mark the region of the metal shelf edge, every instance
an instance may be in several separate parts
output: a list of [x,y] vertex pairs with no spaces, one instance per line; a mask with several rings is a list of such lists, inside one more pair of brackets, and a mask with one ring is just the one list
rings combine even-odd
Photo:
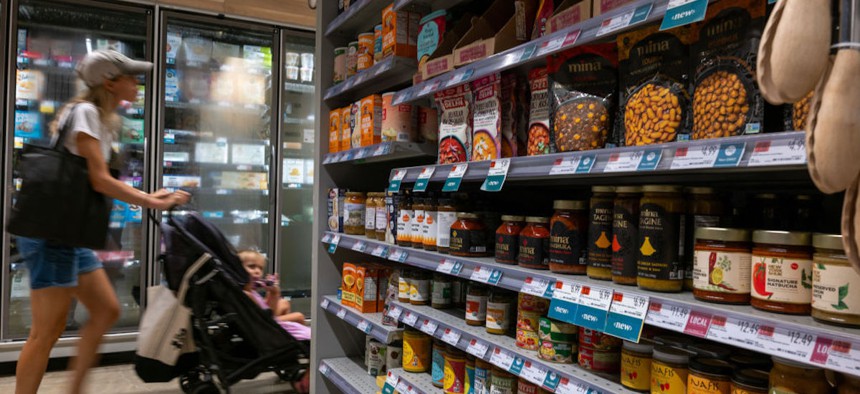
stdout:
[[[346,311],[346,315],[342,319],[347,323],[357,328],[361,321],[365,321],[372,326],[369,334],[381,342],[389,344],[398,339],[402,336],[402,329],[381,325],[382,313],[365,314],[348,307],[341,305],[336,296],[328,296],[324,296],[320,306],[327,312],[336,315],[341,309]],[[328,307],[323,306],[328,300]]]
[[375,377],[368,375],[362,364],[364,362],[359,358],[345,358],[324,359],[320,361],[319,372],[341,390],[346,394],[365,394],[379,391],[377,386]]
[[333,100],[360,90],[372,84],[377,92],[381,92],[387,88],[410,81],[417,68],[417,61],[411,58],[397,57],[391,56],[367,69],[361,71],[344,81],[327,89],[323,98],[326,101]]

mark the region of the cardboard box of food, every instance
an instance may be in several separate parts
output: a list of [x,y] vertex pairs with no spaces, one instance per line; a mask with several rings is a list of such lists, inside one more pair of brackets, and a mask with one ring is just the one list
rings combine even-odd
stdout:
[[635,0],[592,0],[592,17],[595,17],[618,8],[629,4],[635,2]]
[[360,130],[360,146],[363,147],[381,143],[382,103],[382,97],[378,94],[374,94],[363,98],[360,102],[360,113],[358,130]]
[[342,188],[330,188],[328,191],[328,203],[327,207],[328,223],[329,230],[334,232],[341,233],[343,232],[343,207],[346,194],[346,189]]
[[442,41],[437,48],[425,62],[420,65],[419,71],[420,75],[416,80],[423,81],[450,71],[454,70],[454,63],[453,52],[455,47],[463,36],[470,30],[474,19],[477,19],[473,14],[467,13],[460,18],[454,25],[447,30]]
[[513,2],[509,0],[496,0],[481,17],[474,22],[471,28],[455,47],[454,52],[454,67],[466,65],[519,45],[528,41],[532,28],[531,24],[535,17],[537,0],[517,0]]
[[342,125],[341,118],[341,114],[342,112],[340,108],[336,109],[332,109],[330,112],[329,127],[328,152],[331,153],[335,153],[340,151],[340,129]]
[[354,291],[355,283],[357,279],[356,266],[351,263],[344,263],[342,270],[341,300],[341,304],[348,307],[355,307],[355,302],[356,296]]
[[377,313],[380,299],[379,294],[380,267],[374,264],[362,263],[360,264],[354,264],[355,272],[355,279],[351,289],[354,296],[353,307],[361,313]]
[[383,48],[383,56],[387,58],[388,56],[416,57],[417,53],[417,37],[419,29],[420,14],[403,10],[399,11],[394,11],[394,4],[391,4],[382,11],[382,21],[383,29],[382,34]]
[[546,28],[547,34],[550,34],[590,18],[591,14],[592,5],[589,0],[566,0],[558,6],[552,16],[546,21]]

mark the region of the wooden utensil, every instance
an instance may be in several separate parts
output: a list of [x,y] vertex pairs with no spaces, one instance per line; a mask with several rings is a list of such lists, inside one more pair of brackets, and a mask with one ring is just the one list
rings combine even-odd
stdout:
[[860,217],[857,212],[858,206],[858,192],[860,192],[860,177],[858,177],[850,186],[846,191],[843,204],[842,221],[842,240],[844,249],[847,257],[850,263],[859,274],[860,272],[860,240],[860,236],[857,232],[858,227],[860,227]]

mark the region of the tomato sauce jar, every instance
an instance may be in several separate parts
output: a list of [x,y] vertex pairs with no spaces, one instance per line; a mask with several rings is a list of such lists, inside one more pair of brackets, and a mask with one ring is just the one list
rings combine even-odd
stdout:
[[750,300],[751,263],[752,259],[749,231],[738,229],[711,227],[700,227],[695,232],[695,243],[693,265],[693,293],[696,298],[705,301],[732,304],[748,304]]
[[517,264],[517,260],[519,249],[519,235],[523,228],[524,216],[503,215],[501,218],[502,223],[495,232],[495,261],[499,263],[508,264]]
[[526,217],[526,225],[520,234],[520,247],[518,253],[518,264],[523,267],[535,269],[548,269],[549,257],[548,251],[549,247],[550,231],[548,227],[549,219],[545,217]]
[[465,257],[481,257],[487,255],[487,244],[485,227],[479,216],[480,215],[462,212],[457,214],[457,220],[450,228],[450,243],[449,252],[451,255]]
[[549,267],[553,272],[579,274],[585,274],[587,270],[588,213],[586,201],[562,200],[556,200],[553,204],[555,211],[550,223],[549,258]]
[[811,233],[758,230],[753,232],[752,271],[751,283],[752,293],[751,305],[757,309],[788,314],[806,315],[811,313],[812,287],[812,266]]

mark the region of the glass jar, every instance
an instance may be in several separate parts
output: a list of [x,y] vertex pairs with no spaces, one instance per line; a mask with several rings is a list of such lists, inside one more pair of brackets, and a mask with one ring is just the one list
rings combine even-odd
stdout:
[[433,338],[432,347],[432,359],[431,378],[433,386],[440,388],[444,387],[444,356],[446,345],[441,339]]
[[737,352],[737,351],[730,355],[728,361],[738,369],[752,369],[769,371],[773,365],[771,357],[750,351],[745,351]]
[[365,206],[365,230],[364,235],[371,239],[376,239],[376,213],[377,205],[378,193],[373,192],[369,192],[366,199]]
[[410,282],[410,304],[415,305],[429,305],[431,302],[431,273],[423,270],[414,270]]
[[494,288],[491,292],[487,304],[486,329],[487,333],[498,335],[504,335],[510,332],[511,322],[515,313],[515,308],[514,308],[516,297],[509,291],[497,288]]
[[465,382],[464,393],[474,394],[475,381],[476,359],[472,354],[466,354],[466,366],[464,384]]
[[457,208],[453,199],[447,198],[439,199],[437,207],[437,223],[438,221],[436,240],[436,247],[438,252],[445,254],[449,253],[450,245],[450,231],[451,227],[457,220]]
[[638,244],[639,210],[640,209],[641,187],[635,186],[621,186],[616,188],[616,194],[613,207],[612,254],[612,279],[614,283],[626,285],[637,285]]
[[549,268],[554,272],[562,273],[585,274],[587,269],[588,212],[586,202],[576,200],[555,200],[553,206],[555,211],[551,219],[548,244],[548,256]]
[[431,337],[411,328],[407,328],[403,333],[403,348],[402,367],[406,372],[421,373],[428,371],[431,365]]
[[860,393],[860,377],[856,377],[849,375],[843,375],[843,381],[839,384],[837,394],[855,394]]
[[425,217],[425,198],[419,198],[417,197],[413,199],[413,209],[414,213],[409,232],[411,236],[411,246],[417,248],[423,248],[423,228]]
[[728,360],[732,353],[730,349],[721,345],[709,343],[697,343],[687,347],[686,350],[693,352],[699,357],[712,358],[723,360]]
[[398,301],[405,303],[410,303],[411,295],[411,284],[413,272],[412,270],[402,269],[398,281]]
[[614,206],[615,188],[607,186],[593,186],[592,190],[593,194],[590,200],[587,251],[587,274],[589,278],[601,280],[611,280],[612,276],[612,241],[613,207]]
[[375,239],[382,241],[386,241],[386,232],[388,225],[388,207],[386,201],[387,198],[386,193],[383,192],[377,193],[377,197],[375,201],[376,205],[375,216],[375,226],[374,230],[375,234]]
[[495,261],[499,263],[508,264],[517,264],[517,259],[519,248],[519,235],[523,227],[524,217],[522,216],[502,215],[502,223],[496,231],[495,236]]
[[701,227],[696,230],[695,239],[693,273],[694,286],[693,291],[695,298],[705,301],[732,304],[749,304],[750,298],[751,264],[752,260],[750,238],[750,234],[748,230],[713,227]]
[[443,389],[445,394],[465,394],[466,364],[466,354],[461,350],[450,345],[446,347],[444,355],[444,380]]
[[465,308],[467,288],[468,281],[458,278],[453,278],[452,281],[452,303],[454,308]]
[[548,250],[550,242],[550,231],[548,227],[549,218],[543,217],[526,217],[526,224],[519,236],[521,246],[520,246],[517,257],[518,265],[523,267],[537,269],[548,269],[549,255]]
[[487,305],[489,297],[489,290],[486,286],[473,282],[469,282],[466,298],[466,324],[473,326],[483,326],[486,324],[487,310]]
[[621,384],[626,388],[634,391],[643,392],[650,392],[650,377],[653,347],[653,343],[643,338],[639,343],[628,341],[624,341],[622,348],[621,361]]
[[753,369],[736,369],[731,380],[731,394],[768,394],[769,384],[769,373],[764,371]]
[[695,344],[695,342],[691,337],[683,335],[664,334],[662,335],[658,335],[653,337],[653,339],[656,343],[661,345],[684,349]]
[[412,244],[411,223],[414,218],[414,214],[412,198],[408,194],[400,197],[398,208],[396,243],[399,246],[410,247]]
[[650,185],[643,188],[644,194],[640,201],[639,238],[638,246],[639,254],[637,268],[637,283],[640,288],[660,292],[677,292],[682,290],[683,284],[683,262],[681,254],[684,248],[683,239],[683,218],[685,210],[685,205],[681,193],[681,188],[677,186]]
[[769,383],[771,393],[788,394],[827,394],[831,392],[831,387],[826,378],[824,369],[819,368],[799,363],[784,358],[773,357],[774,365],[770,372]]
[[400,201],[403,196],[388,192],[385,198],[386,216],[387,220],[384,237],[384,241],[389,244],[396,244],[397,240],[397,230],[398,226]]
[[431,307],[435,309],[447,309],[451,307],[453,302],[452,299],[452,284],[453,282],[451,277],[447,275],[439,273],[434,273],[433,276],[431,302]]
[[651,393],[679,394],[687,394],[687,382],[688,378],[690,353],[684,350],[662,345],[654,347],[651,365]]
[[813,234],[813,244],[815,251],[813,258],[812,296],[811,313],[814,319],[824,322],[856,327],[860,325],[860,277],[850,264],[844,251],[841,235]]
[[426,198],[424,206],[424,219],[422,229],[422,245],[424,250],[435,251],[437,248],[438,218],[438,208],[436,200],[433,198]]
[[694,287],[693,280],[693,257],[695,241],[695,232],[698,228],[705,227],[719,227],[722,221],[722,217],[725,213],[723,203],[716,194],[713,188],[707,187],[692,187],[686,189],[687,197],[687,212],[685,224],[684,243],[685,247],[684,254],[684,260],[685,264],[684,271],[684,289],[692,291]]
[[481,257],[487,255],[485,226],[481,220],[479,215],[470,213],[461,212],[457,214],[457,220],[450,228],[450,247],[449,251],[451,255],[465,257]]
[[794,200],[791,209],[791,221],[789,226],[791,231],[808,231],[813,228],[813,218],[812,216],[815,209],[813,205],[812,197],[808,195],[797,195]]
[[752,206],[753,212],[750,213],[753,219],[749,224],[756,228],[767,230],[784,230],[782,223],[781,207],[776,195],[771,193],[761,193],[754,196]]
[[476,358],[475,363],[474,393],[490,393],[490,378],[493,365],[490,363],[480,358]]
[[351,235],[365,235],[365,213],[366,198],[364,193],[360,192],[347,192],[344,202],[344,213],[343,217],[344,227],[344,233]]
[[[812,272],[811,233],[757,230],[753,234],[754,247],[752,253],[752,294],[751,305],[757,309],[788,314],[808,315],[811,311],[812,287]],[[770,286],[771,282],[779,286]]]
[[732,366],[727,361],[712,358],[696,357],[691,360],[689,366],[689,373],[687,381],[687,394],[730,394],[731,386],[731,377],[733,370]]
[[517,377],[505,370],[504,370],[495,366],[492,369],[490,380],[490,393],[497,394],[516,394],[517,384]]

